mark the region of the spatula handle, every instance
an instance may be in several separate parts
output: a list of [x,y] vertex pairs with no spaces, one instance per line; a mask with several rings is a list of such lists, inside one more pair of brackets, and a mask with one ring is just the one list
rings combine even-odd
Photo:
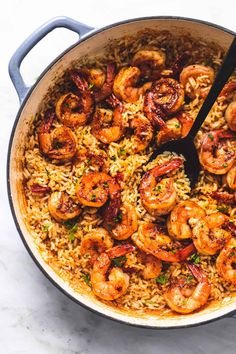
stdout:
[[236,38],[235,36],[228,50],[220,69],[210,90],[202,106],[188,135],[193,139],[201,127],[213,105],[223,88],[230,76],[233,72],[236,66]]

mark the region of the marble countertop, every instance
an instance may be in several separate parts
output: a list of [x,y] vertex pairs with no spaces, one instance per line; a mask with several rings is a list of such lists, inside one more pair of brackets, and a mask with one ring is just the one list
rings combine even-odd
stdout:
[[[0,135],[1,166],[0,191],[0,277],[1,281],[0,300],[0,354],[13,354],[17,353],[28,354],[95,354],[157,353],[196,354],[235,353],[236,337],[236,319],[228,318],[200,327],[176,330],[158,331],[130,327],[105,319],[82,308],[70,300],[50,283],[34,264],[23,245],[14,225],[8,202],[6,188],[6,157],[9,138],[16,113],[19,107],[18,99],[8,76],[7,67],[10,58],[14,51],[33,30],[52,17],[60,15],[67,15],[96,28],[124,19],[152,15],[175,15],[198,18],[222,25],[236,32],[235,12],[236,8],[235,0],[199,0],[193,4],[189,1],[121,0],[114,2],[108,0],[92,1],[60,0],[32,2],[25,0],[12,0],[5,3],[0,13],[0,32],[2,40],[0,75],[1,124]],[[57,30],[34,49],[22,64],[22,73],[28,84],[32,83],[47,64],[69,44],[76,40],[76,36],[67,31]]]

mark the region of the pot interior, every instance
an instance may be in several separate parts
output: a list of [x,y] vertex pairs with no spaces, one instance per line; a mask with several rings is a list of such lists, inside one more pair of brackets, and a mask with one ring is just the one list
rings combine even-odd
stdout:
[[85,294],[76,292],[54,272],[42,258],[25,224],[25,204],[23,186],[22,164],[24,151],[24,144],[29,132],[29,127],[33,120],[48,89],[53,86],[62,75],[64,71],[71,67],[71,63],[86,55],[92,57],[102,54],[109,41],[127,35],[135,35],[141,30],[145,28],[157,30],[167,30],[174,33],[181,34],[189,33],[192,37],[200,37],[205,40],[210,40],[215,42],[225,49],[229,46],[233,38],[233,34],[215,26],[200,22],[186,19],[164,18],[152,18],[131,21],[126,23],[116,25],[99,31],[93,35],[87,37],[63,55],[51,66],[46,71],[40,78],[27,97],[20,110],[12,137],[12,142],[10,150],[9,171],[10,198],[17,225],[23,240],[31,254],[38,264],[46,273],[49,278],[67,294],[72,298],[89,308],[97,312],[126,323],[150,327],[163,328],[184,326],[198,324],[211,320],[235,310],[236,304],[234,298],[226,299],[221,303],[213,304],[200,312],[185,316],[181,315],[171,317],[160,316],[149,313],[145,315],[137,312],[133,313],[125,312],[107,305]]

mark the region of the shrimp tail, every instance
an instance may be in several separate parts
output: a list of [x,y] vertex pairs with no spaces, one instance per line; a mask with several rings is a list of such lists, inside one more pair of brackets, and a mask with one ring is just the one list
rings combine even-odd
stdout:
[[168,173],[173,171],[177,169],[182,165],[183,165],[184,161],[182,158],[174,158],[172,160],[162,164],[162,165],[156,167],[154,172],[155,178],[157,178],[163,175],[168,174]]
[[188,263],[188,267],[192,273],[194,277],[199,281],[197,282],[202,282],[206,281],[207,278],[205,274],[200,266],[194,264]]
[[228,204],[234,204],[235,202],[235,195],[227,192],[214,191],[211,195],[213,199],[215,199],[221,202]]
[[121,244],[112,248],[108,251],[107,252],[108,255],[111,259],[123,256],[126,254],[133,252],[136,248],[132,244],[128,244],[128,243],[126,244]]
[[178,252],[178,254],[180,261],[182,261],[186,260],[189,256],[190,255],[196,250],[194,245],[195,244],[191,243],[185,247]]
[[77,88],[80,92],[84,92],[84,91],[88,90],[88,84],[86,80],[80,75],[78,71],[74,70],[75,71],[72,71],[70,76],[71,76],[72,81],[73,81]]

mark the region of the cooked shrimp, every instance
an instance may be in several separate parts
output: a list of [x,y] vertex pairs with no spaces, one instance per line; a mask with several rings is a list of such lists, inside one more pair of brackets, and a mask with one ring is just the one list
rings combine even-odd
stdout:
[[180,240],[183,239],[187,239],[192,237],[192,229],[189,222],[192,218],[195,222],[200,219],[204,218],[206,214],[204,210],[196,203],[190,200],[186,200],[188,201],[183,201],[177,204],[171,212],[168,218],[167,222],[167,226],[169,234],[173,237]]
[[124,126],[122,114],[123,112],[123,106],[120,101],[115,98],[115,96],[110,96],[109,103],[114,106],[114,111],[107,109],[101,108],[97,108],[92,121],[91,126],[91,131],[94,136],[99,140],[105,144],[108,144],[112,142],[116,141],[120,139],[124,133]]
[[104,84],[106,80],[106,76],[103,70],[99,68],[93,67],[91,68],[83,67],[79,69],[79,73],[80,73],[84,76],[85,76],[92,88],[101,89]]
[[199,97],[204,98],[206,97],[212,84],[214,80],[215,75],[214,71],[211,67],[202,65],[194,64],[196,65],[190,65],[184,68],[180,74],[180,81],[184,87],[186,93],[190,98],[194,98],[198,95]]
[[184,101],[184,91],[182,86],[177,80],[170,78],[161,78],[161,79],[153,83],[152,88],[145,94],[144,105],[144,111],[150,121],[158,125],[160,129],[163,125],[163,119],[175,113],[180,110],[183,105]]
[[161,71],[165,64],[166,56],[164,52],[160,50],[153,50],[145,49],[143,50],[139,50],[134,56],[132,60],[132,66],[137,67],[141,70],[141,76],[147,79],[153,79],[153,77],[161,76],[160,75]]
[[122,68],[116,76],[114,82],[113,87],[113,91],[116,96],[120,99],[125,101],[126,102],[130,102],[132,103],[137,101],[140,97],[142,95],[151,87],[151,83],[146,83],[142,85],[144,86],[139,87],[135,87],[136,84],[139,79],[141,72],[139,68],[131,66],[132,67],[126,67]]
[[213,191],[211,195],[213,199],[217,199],[216,200],[229,205],[234,204],[236,200],[236,192],[234,193],[230,193],[226,191]]
[[103,228],[96,228],[87,234],[83,237],[81,242],[80,251],[81,255],[86,255],[86,254],[90,255],[90,263],[92,263],[93,264],[99,255],[100,254],[113,247],[113,240],[109,233]]
[[236,101],[232,101],[228,106],[225,112],[225,118],[227,123],[229,127],[232,131],[236,131]]
[[136,210],[134,207],[126,203],[126,204],[122,205],[120,211],[118,215],[115,219],[112,224],[108,225],[109,229],[109,230],[114,238],[118,240],[123,240],[127,239],[137,230],[138,226],[138,220]]
[[194,248],[189,246],[189,245],[181,249],[177,249],[177,244],[174,243],[170,237],[163,232],[159,225],[148,222],[144,222],[139,226],[138,233],[132,234],[132,239],[139,249],[146,253],[151,254],[157,258],[163,261],[170,262],[179,262],[185,259],[193,252]]
[[103,217],[105,222],[109,223],[114,222],[114,220],[117,216],[119,212],[121,203],[121,189],[115,178],[113,178],[107,174],[103,172],[90,172],[82,176],[81,180],[77,187],[77,196],[80,203],[87,206],[96,207],[100,207],[104,205],[108,200],[109,202],[104,211]]
[[174,311],[182,314],[186,314],[191,313],[205,305],[210,295],[211,287],[206,275],[204,273],[202,269],[198,266],[190,264],[189,267],[192,273],[198,282],[197,286],[193,289],[189,287],[186,283],[183,283],[182,279],[178,279],[172,282],[169,290],[165,294],[164,292],[164,297],[166,301],[168,306]]
[[174,158],[174,159],[163,164],[159,166],[157,166],[146,172],[141,181],[139,189],[140,193],[141,201],[145,209],[151,214],[155,216],[160,215],[165,215],[169,213],[174,207],[176,203],[177,194],[174,186],[174,182],[172,178],[164,178],[159,181],[157,180],[164,175],[177,169],[183,165],[183,159],[179,158]]
[[48,209],[51,215],[56,221],[60,222],[73,219],[80,215],[81,211],[82,211],[80,205],[76,204],[72,198],[65,192],[52,192],[50,196],[48,202]]
[[234,99],[234,97],[236,89],[236,81],[230,81],[226,83],[219,96],[219,97],[223,97],[225,101],[228,101]]
[[55,114],[53,110],[48,110],[44,115],[40,126],[38,132],[38,137],[39,147],[43,154],[50,158],[50,159],[54,159],[63,162],[72,159],[76,153],[77,149],[77,143],[76,138],[74,134],[70,128],[64,126],[56,128],[51,131],[52,123],[55,118]]
[[194,245],[199,253],[206,255],[212,255],[216,254],[219,250],[223,248],[226,243],[232,236],[228,230],[224,229],[224,225],[228,219],[228,217],[222,213],[218,212],[215,212],[198,221],[193,228],[192,233],[192,237]]
[[[115,78],[115,64],[113,63],[108,63],[106,67],[106,70],[105,79],[102,85],[99,88],[96,84],[94,90],[94,94],[95,100],[96,102],[100,102],[102,101],[106,98],[112,94],[114,78]],[[92,84],[94,83],[92,82],[91,82]]]
[[236,271],[235,267],[236,261],[236,240],[235,238],[231,238],[224,248],[221,251],[216,261],[216,268],[219,275],[225,280],[233,284],[236,284]]
[[186,137],[193,123],[193,120],[188,113],[181,111],[183,112],[178,112],[173,118],[169,119],[165,122],[162,123],[156,137],[157,143],[157,144],[161,144],[166,142],[170,140]]
[[235,149],[231,140],[236,136],[233,132],[222,130],[216,130],[206,133],[203,137],[199,154],[199,158],[200,162],[205,169],[209,172],[219,175],[227,173],[230,170],[234,163],[236,155]]
[[153,128],[151,123],[146,117],[142,116],[138,116],[133,118],[130,123],[130,128],[135,130],[134,131],[134,139],[133,143],[134,147],[134,152],[136,153],[145,150],[149,145],[153,137]]
[[101,253],[94,263],[93,268],[91,272],[91,282],[93,293],[100,298],[107,300],[114,300],[125,294],[129,285],[129,278],[128,274],[124,273],[123,270],[117,267],[112,267],[110,270],[111,262],[111,258],[119,257],[128,253],[134,251],[134,246],[126,244],[115,247],[115,249],[111,249],[109,253]]
[[79,73],[74,70],[71,74],[72,81],[76,84],[78,90],[78,94],[76,95],[71,92],[65,94],[60,97],[56,104],[56,113],[59,120],[65,125],[71,128],[75,128],[76,127],[85,125],[90,118],[94,111],[94,100],[91,91],[89,90],[87,81],[84,78],[80,77]]
[[146,280],[155,278],[159,276],[161,272],[162,268],[162,261],[150,254],[147,254],[143,252],[140,252],[139,256],[138,254],[138,259],[145,267],[141,272],[142,277]]
[[96,153],[89,150],[85,148],[83,148],[79,150],[75,160],[75,164],[78,164],[83,162],[87,167],[89,170],[99,172],[103,172],[107,173],[109,169],[107,155],[105,151],[97,149]]

